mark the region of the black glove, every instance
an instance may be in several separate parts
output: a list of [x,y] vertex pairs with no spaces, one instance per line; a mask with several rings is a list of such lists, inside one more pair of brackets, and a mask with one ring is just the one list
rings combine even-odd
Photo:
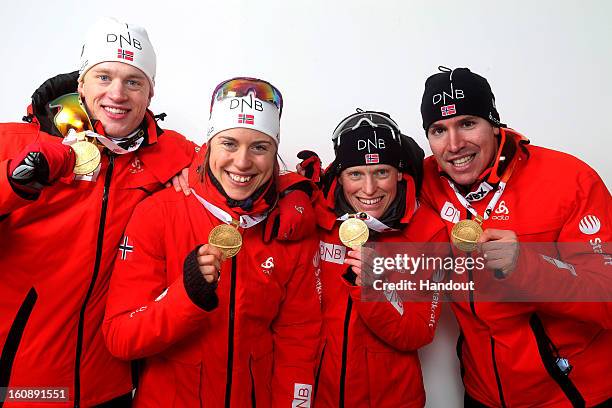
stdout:
[[69,177],[72,173],[76,160],[74,152],[70,147],[60,143],[46,142],[36,142],[27,146],[14,158],[11,160],[8,171],[9,177],[9,181],[14,191],[23,198],[32,200],[36,198],[44,186],[47,186],[62,178]]

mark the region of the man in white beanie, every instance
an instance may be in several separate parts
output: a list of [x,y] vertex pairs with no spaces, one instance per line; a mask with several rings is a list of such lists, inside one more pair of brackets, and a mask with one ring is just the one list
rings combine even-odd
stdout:
[[135,206],[146,197],[159,190],[176,174],[191,163],[195,148],[181,134],[159,128],[155,116],[147,109],[154,92],[156,64],[155,54],[145,29],[104,17],[91,27],[82,50],[80,71],[58,76],[47,81],[35,92],[24,123],[0,123],[0,317],[0,407],[33,406],[42,402],[52,407],[130,406],[132,387],[129,363],[114,359],[105,347],[100,328],[105,306],[110,275],[115,258],[129,259],[139,249],[123,231]]

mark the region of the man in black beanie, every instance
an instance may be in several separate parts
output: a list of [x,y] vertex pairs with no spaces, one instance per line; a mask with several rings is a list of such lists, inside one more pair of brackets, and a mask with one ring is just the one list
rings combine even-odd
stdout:
[[603,407],[612,404],[612,364],[609,355],[612,345],[612,261],[610,241],[612,237],[612,201],[609,191],[597,173],[586,164],[567,154],[531,145],[527,139],[501,122],[488,81],[466,68],[451,69],[440,67],[440,72],[427,78],[421,106],[423,124],[433,155],[425,160],[422,199],[439,212],[459,253],[466,250],[483,257],[487,270],[453,275],[452,280],[472,280],[475,288],[461,301],[451,305],[462,330],[457,349],[461,363],[466,407]]

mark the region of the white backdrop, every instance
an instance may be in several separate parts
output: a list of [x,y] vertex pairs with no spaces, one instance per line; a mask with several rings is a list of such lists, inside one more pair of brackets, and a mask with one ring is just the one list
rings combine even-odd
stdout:
[[[77,69],[81,43],[89,23],[104,14],[145,26],[158,54],[157,87],[151,110],[169,114],[163,126],[174,129],[199,143],[203,142],[212,89],[220,81],[238,75],[261,77],[275,84],[284,94],[281,154],[291,168],[296,163],[295,152],[307,148],[318,151],[326,164],[331,160],[331,133],[337,123],[357,107],[386,111],[429,152],[421,125],[419,108],[425,78],[438,70],[436,66],[468,67],[486,77],[493,87],[502,121],[529,137],[533,143],[577,155],[597,170],[610,189],[612,174],[610,159],[612,72],[612,24],[612,2],[601,0],[523,0],[507,1],[465,0],[410,1],[406,0],[298,1],[209,1],[145,1],[107,0],[94,2],[70,0],[40,1],[2,0],[0,100],[0,121],[19,121],[34,89],[47,77]],[[435,343],[422,351],[430,407],[459,407],[462,395],[454,349],[457,328],[447,315]]]

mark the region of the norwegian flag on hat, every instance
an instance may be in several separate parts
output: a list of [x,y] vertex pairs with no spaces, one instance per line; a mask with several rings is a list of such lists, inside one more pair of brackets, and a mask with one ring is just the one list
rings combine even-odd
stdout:
[[254,115],[246,114],[241,114],[243,113],[239,114],[238,115],[238,123],[242,123],[247,124],[254,125]]
[[133,61],[134,59],[134,53],[131,51],[126,50],[122,49],[118,49],[118,53],[117,58],[122,59],[128,60],[129,61]]
[[443,117],[451,115],[456,114],[456,109],[455,104],[451,104],[453,105],[446,105],[441,107],[441,113]]
[[366,154],[365,157],[365,163],[368,164],[378,164],[380,160],[379,155],[378,153],[374,154]]

